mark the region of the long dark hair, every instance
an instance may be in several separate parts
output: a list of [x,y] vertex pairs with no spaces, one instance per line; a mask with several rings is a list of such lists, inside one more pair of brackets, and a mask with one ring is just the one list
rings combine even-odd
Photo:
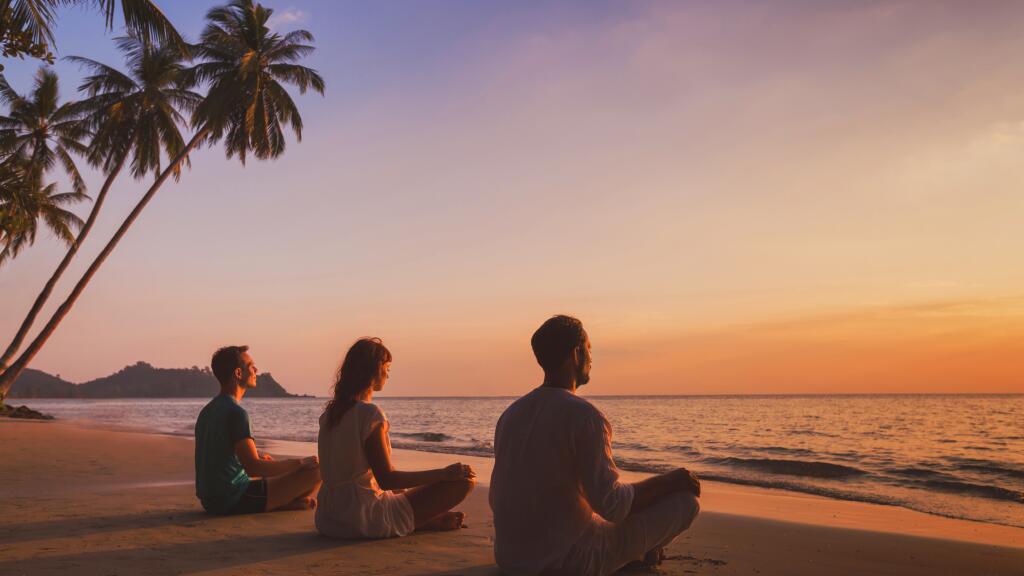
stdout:
[[381,374],[383,364],[392,361],[392,355],[379,338],[363,338],[356,341],[347,352],[337,374],[333,388],[333,397],[326,406],[324,411],[328,418],[328,428],[333,427],[339,422],[347,410],[351,408]]

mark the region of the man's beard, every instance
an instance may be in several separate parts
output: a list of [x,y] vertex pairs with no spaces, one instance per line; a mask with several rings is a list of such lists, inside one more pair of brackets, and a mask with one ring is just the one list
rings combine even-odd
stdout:
[[586,385],[590,380],[590,376],[589,371],[584,372],[582,368],[577,372],[576,379],[576,386],[579,387]]

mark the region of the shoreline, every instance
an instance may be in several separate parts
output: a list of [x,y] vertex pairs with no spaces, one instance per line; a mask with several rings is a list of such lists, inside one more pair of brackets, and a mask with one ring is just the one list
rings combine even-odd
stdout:
[[[488,457],[458,458],[477,467],[481,482],[462,506],[470,528],[452,533],[427,533],[380,541],[332,541],[316,534],[309,511],[222,517],[203,515],[193,494],[193,441],[187,437],[91,428],[60,421],[0,421],[0,439],[5,440],[5,497],[0,502],[0,574],[180,574],[296,574],[323,573],[497,575],[492,552],[493,528],[487,503]],[[701,515],[690,530],[672,544],[662,573],[797,575],[828,574],[1019,574],[1024,562],[1024,530],[941,518],[891,507],[868,505],[706,482]],[[440,467],[453,459],[450,455],[396,449],[395,463],[407,469]],[[282,455],[293,451],[288,444],[268,443],[269,451]]]
[[[1007,546],[1024,548],[1024,527],[925,512],[897,504],[889,504],[853,499],[838,498],[806,491],[724,480],[701,478],[702,485],[716,488],[716,492],[737,496],[749,506],[750,497],[762,496],[789,500],[791,505],[812,504],[815,510],[829,510],[823,514],[808,513],[801,507],[798,521],[816,525],[829,526],[834,522],[843,527],[947,538],[952,534],[971,534],[962,541],[980,543],[996,543]],[[438,467],[430,463],[462,461],[474,464],[478,470],[478,483],[484,484],[488,481],[493,463],[493,456],[441,450],[426,450],[401,447],[393,449],[396,454],[408,454],[411,461],[424,464],[418,467]],[[111,424],[107,422],[85,419],[55,420],[61,424],[112,432],[126,432],[192,440],[192,434],[161,431],[142,427]],[[277,456],[292,457],[316,455],[316,442],[270,438],[262,438],[256,441],[259,448]],[[737,510],[732,505],[713,510],[784,521],[792,518],[784,513],[762,510],[758,506],[745,510]],[[656,472],[619,468],[623,480],[633,482],[651,476]],[[884,517],[887,521],[863,523],[863,518]],[[843,518],[851,516],[862,520],[851,523]],[[890,523],[900,526],[900,530],[889,529]],[[702,502],[702,509],[707,510],[707,502]],[[955,523],[965,523],[962,527]]]
[[[854,498],[843,498],[828,494],[821,494],[814,491],[759,484],[755,481],[749,482],[736,482],[714,478],[701,478],[701,483],[711,486],[721,486],[724,491],[732,493],[747,493],[777,495],[799,498],[808,498],[817,502],[838,502],[903,511],[945,521],[964,522],[974,525],[1024,531],[1024,527],[1020,526],[975,520],[918,509],[898,503],[890,503]],[[133,426],[83,418],[74,418],[57,421],[83,426],[114,431],[132,431],[136,433],[190,439],[194,437],[189,433],[161,430],[139,426]],[[260,438],[258,442],[259,448],[275,454],[286,454],[296,456],[308,456],[316,453],[316,442],[267,438]],[[449,461],[478,459],[494,461],[493,455],[439,449],[435,450],[403,447],[393,442],[395,452],[409,452],[415,454],[431,454],[435,460],[443,459]],[[620,466],[624,480],[636,481],[655,475],[656,471],[635,469]],[[913,527],[928,523],[917,522],[912,516],[908,518],[899,518],[900,522],[910,522]],[[786,520],[776,516],[766,516],[776,520]],[[812,523],[827,525],[812,518]],[[269,446],[276,446],[276,452]],[[124,400],[120,399],[100,399],[105,400]],[[919,534],[929,535],[927,531]],[[987,540],[969,540],[983,542]],[[185,399],[190,400],[207,400],[203,399]],[[271,399],[253,399],[258,400],[275,400]],[[951,532],[946,530],[943,534]],[[489,465],[484,467],[489,470]]]

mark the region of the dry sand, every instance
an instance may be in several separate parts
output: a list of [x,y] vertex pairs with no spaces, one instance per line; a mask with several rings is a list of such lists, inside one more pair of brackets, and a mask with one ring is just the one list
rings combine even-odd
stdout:
[[[204,515],[193,494],[193,441],[187,438],[87,428],[63,422],[0,421],[0,495],[0,575],[93,574],[409,574],[497,575],[491,550],[493,533],[485,483],[481,483],[461,509],[467,512],[469,528],[452,533],[427,533],[385,541],[334,541],[318,536],[312,525],[312,512],[284,512],[236,517],[213,517]],[[1024,575],[1024,530],[941,518],[900,509],[705,482],[702,513],[692,528],[670,547],[663,574],[858,575]],[[438,467],[457,459],[476,465],[483,481],[488,478],[491,460],[396,450],[395,463],[403,469]],[[308,445],[270,444],[271,453],[308,452]]]

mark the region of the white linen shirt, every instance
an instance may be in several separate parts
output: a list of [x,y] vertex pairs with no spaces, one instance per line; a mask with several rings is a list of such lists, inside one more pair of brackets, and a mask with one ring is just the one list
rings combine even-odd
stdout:
[[541,386],[519,399],[506,409],[497,423],[494,445],[495,460],[488,499],[494,516],[496,562],[504,572],[513,575],[535,575],[558,563],[595,519],[594,513],[612,523],[623,521],[632,509],[633,485],[621,482],[611,452],[611,427],[604,415],[588,401],[565,389]]

